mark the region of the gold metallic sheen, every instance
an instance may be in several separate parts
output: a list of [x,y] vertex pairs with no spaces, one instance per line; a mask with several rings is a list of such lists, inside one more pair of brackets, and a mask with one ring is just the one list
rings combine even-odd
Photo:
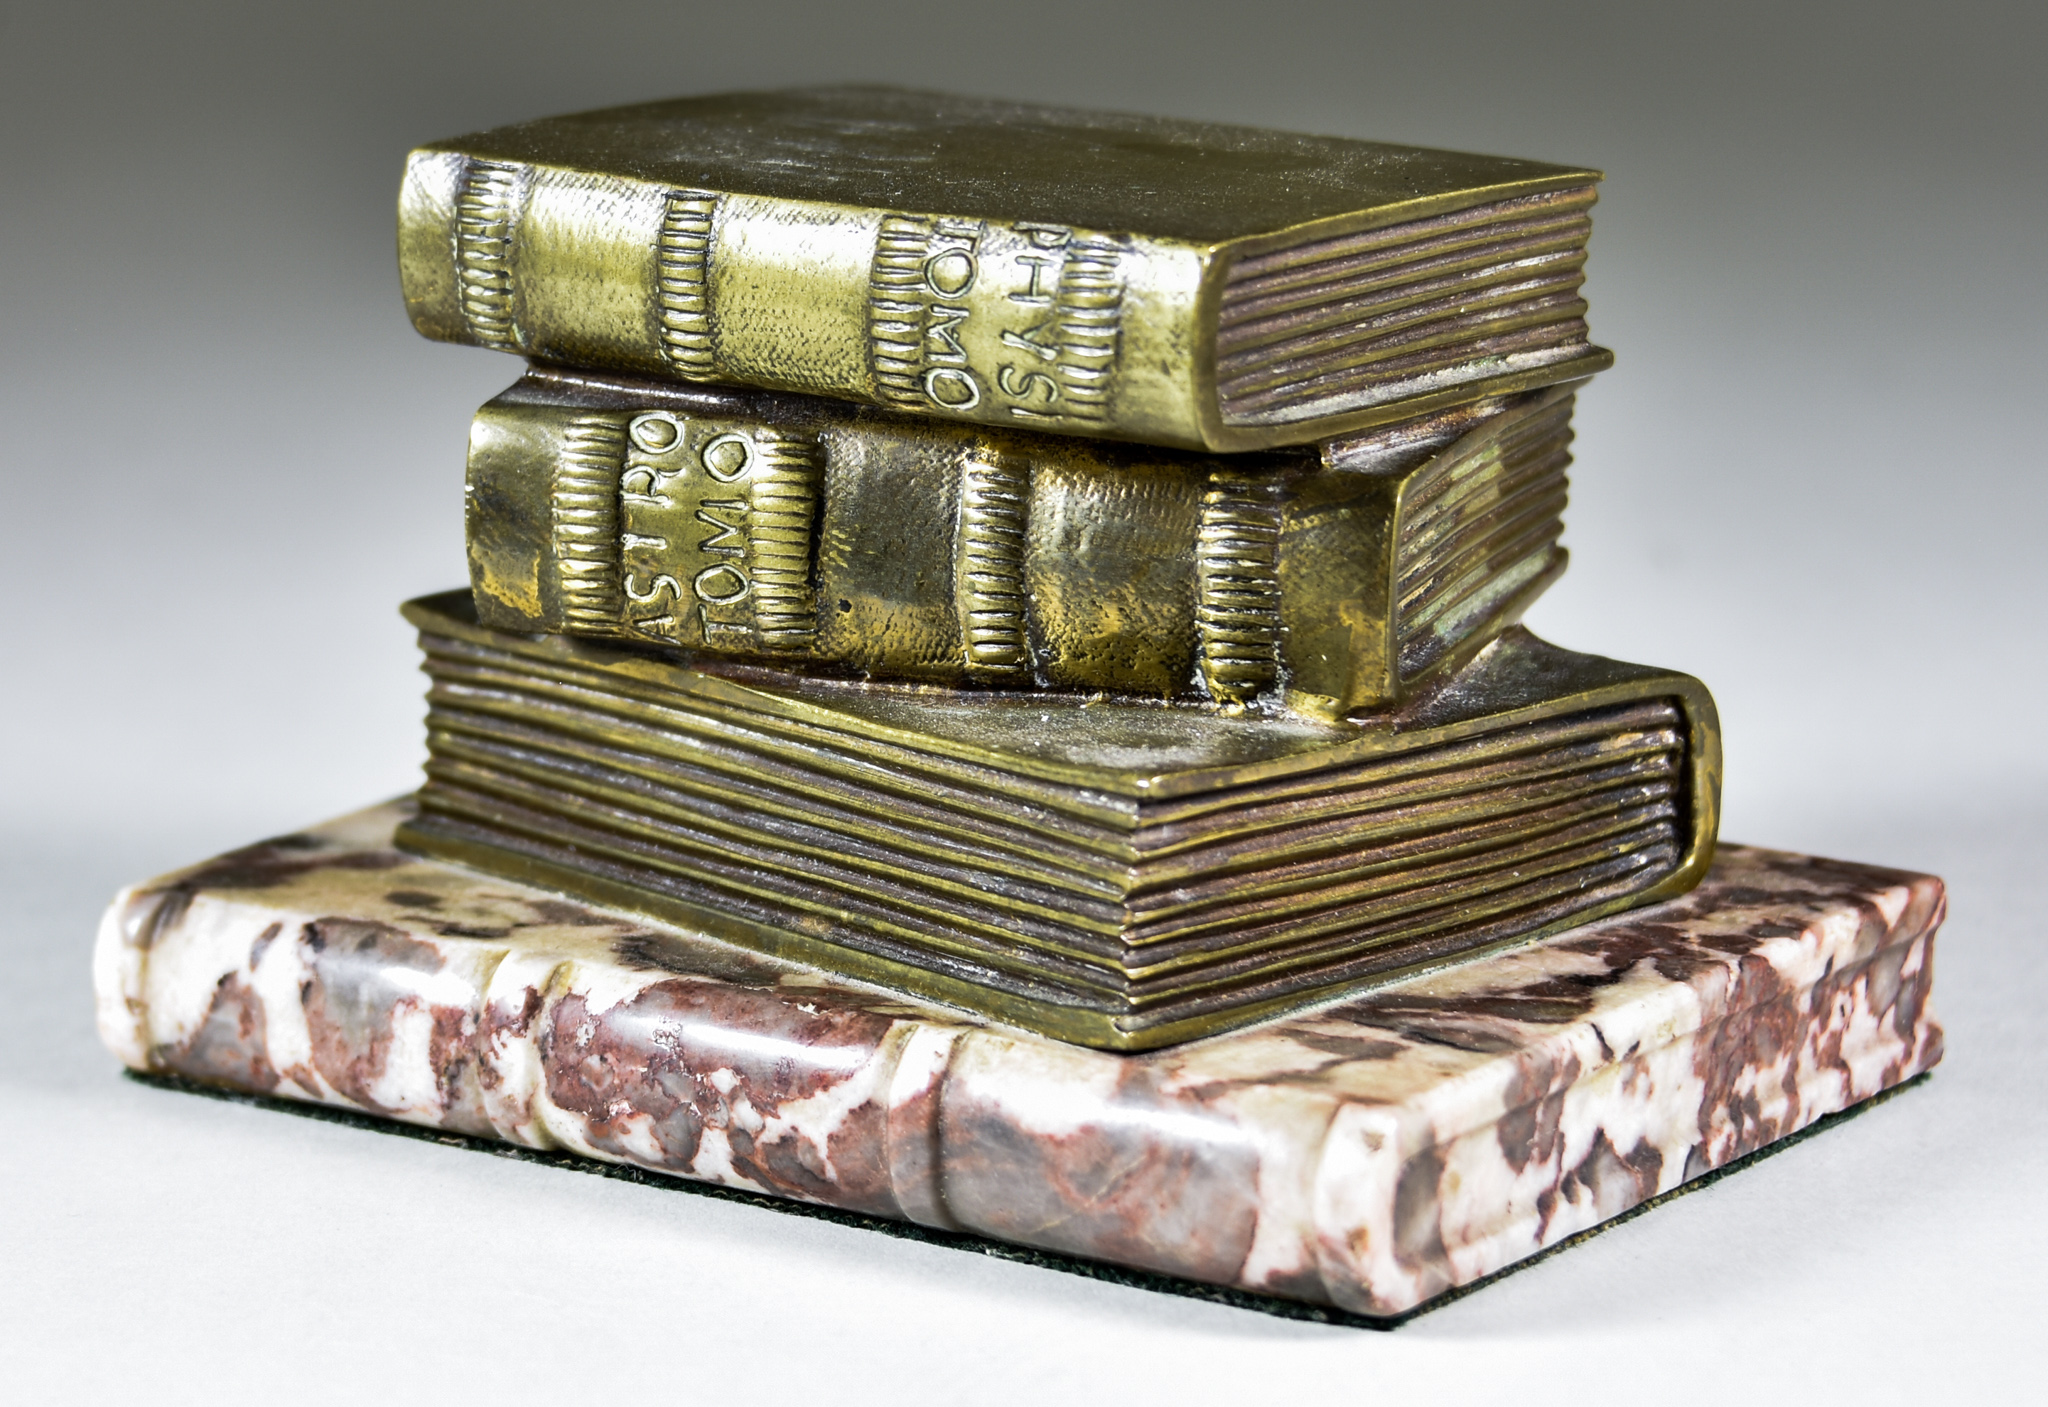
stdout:
[[530,122],[420,149],[409,158],[399,204],[399,258],[408,310],[421,333],[565,364],[829,395],[951,420],[1226,452],[1299,444],[1590,375],[1612,361],[1588,340],[1579,288],[1597,171],[1384,144],[870,88],[832,88],[694,98]]
[[[1720,784],[1718,729],[1711,697],[1690,677],[1556,650],[1515,629],[1441,686],[1397,711],[1338,723],[1179,705],[853,683],[705,661],[696,669],[593,642],[509,635],[477,626],[464,592],[408,604],[431,658],[430,779],[419,816],[399,833],[404,848],[698,928],[728,941],[945,1002],[1069,1041],[1129,1051],[1190,1039],[1505,947],[1691,888],[1712,858]],[[1490,849],[1438,852],[1443,878],[1416,892],[1425,904],[1468,893],[1456,920],[1389,928],[1354,951],[1316,927],[1333,900],[1315,873],[1356,863],[1332,835],[1411,834],[1426,814],[1425,830],[1476,826]],[[1593,802],[1577,776],[1655,777],[1659,756],[1677,756],[1673,848],[1658,870],[1529,910],[1497,881],[1456,878],[1490,854],[1527,854],[1514,883],[1616,871],[1627,812]],[[1417,883],[1412,862],[1344,883],[1400,896]],[[1486,775],[1527,777],[1505,811],[1478,782]],[[1345,778],[1369,773],[1377,790],[1352,800]],[[697,796],[670,820],[662,796]]]
[[473,426],[469,480],[470,566],[480,619],[493,628],[606,636],[650,647],[709,651],[844,675],[1196,699],[1333,716],[1388,704],[1461,664],[1509,624],[1560,574],[1572,388],[1489,402],[1306,450],[1224,458],[989,430],[884,414],[813,398],[621,381],[540,369],[481,410]]

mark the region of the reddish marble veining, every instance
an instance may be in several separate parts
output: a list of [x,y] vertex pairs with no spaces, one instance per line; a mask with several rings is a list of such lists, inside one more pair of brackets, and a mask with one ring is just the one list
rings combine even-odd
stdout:
[[1209,1041],[1129,1057],[1063,1045],[543,893],[400,855],[389,847],[395,805],[244,850],[122,894],[104,921],[94,965],[104,1039],[132,1067],[467,1132],[1384,1316],[1492,1272],[1932,1067],[1942,1050],[1927,1004],[1943,888],[1932,878],[1730,846],[1687,898]]

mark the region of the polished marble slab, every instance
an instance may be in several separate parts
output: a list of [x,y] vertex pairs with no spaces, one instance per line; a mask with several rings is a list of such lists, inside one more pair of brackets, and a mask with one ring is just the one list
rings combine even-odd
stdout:
[[714,940],[399,853],[389,843],[402,801],[250,847],[121,893],[104,919],[94,961],[101,1033],[131,1068],[601,1159],[1374,1316],[1401,1315],[1928,1070],[1943,1048],[1928,1002],[1944,888],[1929,876],[1724,845],[1704,883],[1684,898],[1224,1036],[1130,1056],[1069,1046],[744,952]]

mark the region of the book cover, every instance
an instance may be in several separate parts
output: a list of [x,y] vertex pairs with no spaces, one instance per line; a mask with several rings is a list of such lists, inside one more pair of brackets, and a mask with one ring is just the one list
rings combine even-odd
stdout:
[[1391,704],[1480,650],[1561,574],[1572,402],[1569,386],[1498,399],[1303,449],[1223,457],[918,420],[811,397],[622,381],[540,369],[483,408],[473,422],[468,485],[469,564],[480,620],[496,629],[574,633],[658,648],[735,655],[859,677],[1199,699],[1334,715]]
[[409,156],[399,206],[400,260],[408,311],[422,334],[574,365],[816,393],[945,419],[1221,451],[1304,443],[1482,398],[1586,376],[1612,360],[1589,342],[1580,290],[1597,171],[1369,142],[872,88],[827,88],[701,97],[546,119],[423,147]]
[[1366,980],[1384,980],[1689,890],[1713,853],[1720,783],[1718,724],[1710,695],[1690,676],[1561,651],[1515,628],[1431,694],[1366,722],[1228,713],[1215,707],[850,683],[702,659],[692,667],[592,641],[492,631],[477,625],[465,592],[410,602],[430,677],[427,780],[399,843],[427,855],[693,926],[739,944],[968,1008],[1060,1039],[1113,1048],[1146,1048],[1230,1028]]

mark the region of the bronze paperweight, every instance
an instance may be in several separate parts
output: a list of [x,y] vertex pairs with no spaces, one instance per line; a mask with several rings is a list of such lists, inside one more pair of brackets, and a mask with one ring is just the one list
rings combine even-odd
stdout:
[[1551,647],[1518,620],[1561,571],[1575,395],[1610,358],[1589,342],[1580,290],[1597,172],[1532,162],[873,88],[702,97],[530,123],[424,148],[407,161],[398,218],[405,300],[421,333],[529,357],[523,377],[474,416],[467,470],[470,588],[408,603],[429,675],[427,780],[416,795],[171,874],[117,897],[95,953],[102,1034],[135,1071],[822,1205],[966,1247],[1030,1246],[1062,1265],[1281,1312],[1394,1320],[1916,1076],[1941,1058],[1928,996],[1944,891],[1932,878],[1716,844],[1721,758],[1714,702],[1693,677]]

